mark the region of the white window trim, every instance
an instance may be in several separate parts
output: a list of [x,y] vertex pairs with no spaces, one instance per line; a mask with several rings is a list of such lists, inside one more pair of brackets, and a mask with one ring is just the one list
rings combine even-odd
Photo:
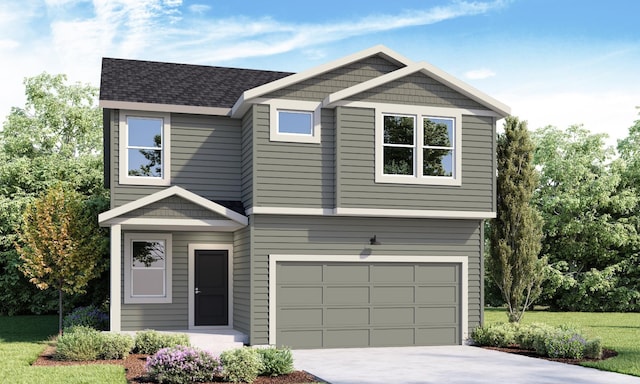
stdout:
[[[137,303],[172,303],[172,235],[168,233],[126,233],[124,236],[124,304]],[[165,271],[164,276],[165,282],[165,295],[161,297],[152,297],[132,296],[132,241],[153,241],[155,240],[161,240],[165,242]]]
[[[295,100],[273,99],[263,101],[269,104],[270,108],[270,141],[308,143],[320,143],[321,139],[321,102],[315,102]],[[312,114],[312,135],[303,134],[283,133],[279,133],[279,111],[294,112],[307,112]]]
[[[170,118],[170,113],[149,112],[121,110],[119,116],[119,183],[130,185],[143,185],[166,186],[170,185],[171,164],[170,159],[171,142]],[[129,176],[128,172],[128,152],[127,145],[128,131],[127,116],[146,118],[158,118],[163,119],[162,144],[162,177]]]
[[[376,107],[375,114],[375,183],[413,184],[440,185],[460,186],[462,182],[461,169],[462,153],[461,149],[462,143],[462,129],[461,125],[462,115],[460,110],[404,105],[395,105],[391,107]],[[453,177],[433,176],[423,176],[421,167],[423,143],[423,133],[422,124],[423,118],[431,118],[454,119],[454,172]],[[416,174],[412,175],[384,175],[384,115],[394,115],[413,116],[415,120],[414,145],[414,170]]]

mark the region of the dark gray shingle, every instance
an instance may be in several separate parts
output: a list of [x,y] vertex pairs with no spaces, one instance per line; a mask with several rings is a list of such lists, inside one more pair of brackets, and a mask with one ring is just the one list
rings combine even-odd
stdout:
[[134,60],[103,58],[100,91],[100,100],[167,104],[212,107],[231,108],[243,92],[256,87],[279,79],[288,76],[293,73],[209,66],[181,64]]

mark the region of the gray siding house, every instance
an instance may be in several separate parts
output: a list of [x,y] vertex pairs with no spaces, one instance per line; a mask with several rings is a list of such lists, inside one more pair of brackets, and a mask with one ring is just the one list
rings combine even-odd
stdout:
[[99,103],[104,110],[105,180],[111,192],[111,209],[99,215],[99,223],[111,230],[111,330],[234,330],[243,334],[249,344],[315,348],[460,344],[483,318],[483,220],[495,217],[495,121],[511,113],[508,107],[428,63],[412,61],[381,45],[303,72],[291,73],[104,58]]

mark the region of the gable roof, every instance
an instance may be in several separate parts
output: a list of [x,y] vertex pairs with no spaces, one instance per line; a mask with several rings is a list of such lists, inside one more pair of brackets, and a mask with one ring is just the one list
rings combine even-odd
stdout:
[[442,83],[490,109],[502,117],[510,116],[510,107],[447,73],[427,62],[414,63],[405,67],[370,80],[328,95],[322,102],[322,107],[329,107],[341,100],[345,99],[376,87],[402,78],[415,73],[422,73]]
[[182,111],[196,113],[227,112],[239,98],[243,91],[257,87],[291,75],[293,73],[270,71],[171,63],[147,61],[103,58],[100,91],[100,106],[107,108],[128,108],[126,104],[146,104],[152,110],[156,110],[181,112],[180,108],[165,108],[169,105],[186,107]]
[[242,226],[248,225],[248,218],[245,216],[233,210],[222,205],[206,199],[194,193],[177,186],[173,186],[139,199],[102,213],[98,217],[99,224],[104,225],[108,225],[115,219],[122,216],[126,216],[126,214],[172,196],[177,196],[182,198],[220,215]]

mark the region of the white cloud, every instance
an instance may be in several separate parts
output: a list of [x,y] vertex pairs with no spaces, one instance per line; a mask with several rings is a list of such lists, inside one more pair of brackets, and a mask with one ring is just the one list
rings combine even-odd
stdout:
[[188,7],[189,11],[193,13],[201,14],[206,12],[210,10],[212,8],[208,5],[204,4],[193,4],[189,6]]
[[474,80],[479,80],[486,79],[492,77],[493,77],[497,74],[495,72],[489,69],[477,69],[475,70],[471,70],[466,72],[464,75],[466,78]]
[[16,48],[21,44],[17,41],[12,39],[0,39],[0,50],[7,50],[11,49]]

